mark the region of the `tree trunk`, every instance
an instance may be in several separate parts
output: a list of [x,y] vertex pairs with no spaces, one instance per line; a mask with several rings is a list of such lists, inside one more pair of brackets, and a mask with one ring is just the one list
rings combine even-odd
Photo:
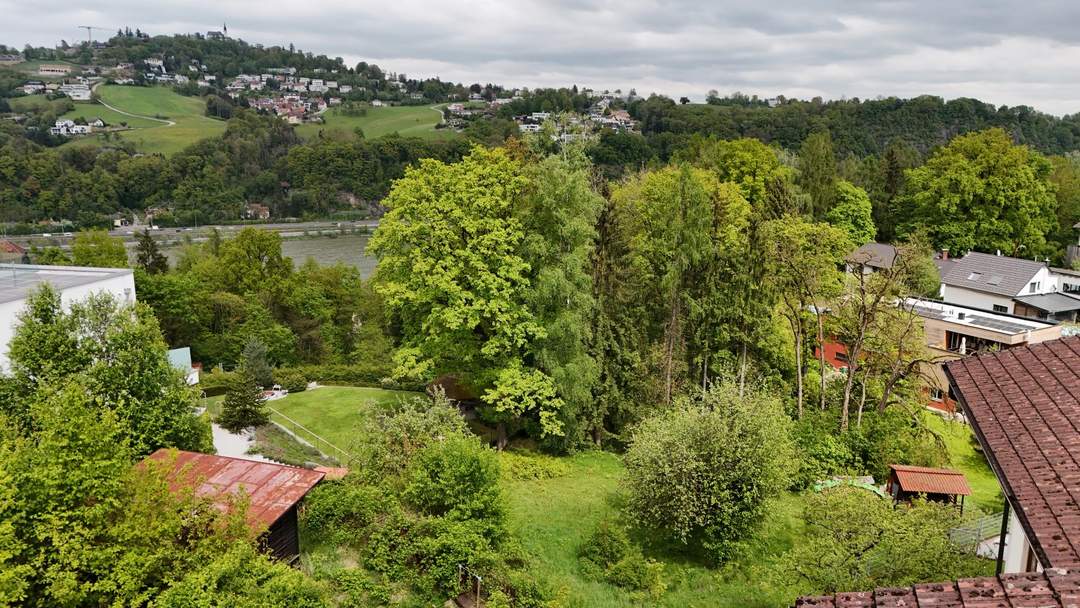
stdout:
[[673,375],[674,355],[675,347],[677,342],[679,308],[679,300],[677,292],[673,292],[671,302],[667,332],[665,343],[664,363],[665,369],[665,403],[670,404],[672,399],[673,387]]
[[816,304],[815,306],[817,321],[817,334],[819,357],[820,395],[819,397],[821,410],[826,410],[826,397],[825,392],[826,382],[824,330],[822,312]]
[[850,415],[850,400],[855,374],[858,369],[857,362],[860,349],[857,344],[848,352],[849,362],[849,366],[843,395],[840,428],[841,432],[845,432],[848,428]]
[[857,415],[857,427],[861,429],[861,424],[866,398],[867,391],[866,386],[870,373],[869,367],[866,372],[864,372],[861,384],[861,389],[860,400]]
[[498,451],[503,451],[507,445],[508,441],[505,422],[499,422],[497,425],[497,435],[496,442]]
[[595,446],[598,448],[602,447],[602,441],[603,433],[601,425],[595,425],[592,430],[592,436]]
[[795,355],[797,371],[797,411],[798,419],[802,419],[804,411],[804,401],[803,354],[803,340],[802,336],[801,325],[796,318],[792,323],[792,327],[795,340]]
[[741,358],[739,376],[739,394],[740,398],[744,397],[745,391],[745,383],[747,363],[747,347],[745,339],[742,344],[740,358]]

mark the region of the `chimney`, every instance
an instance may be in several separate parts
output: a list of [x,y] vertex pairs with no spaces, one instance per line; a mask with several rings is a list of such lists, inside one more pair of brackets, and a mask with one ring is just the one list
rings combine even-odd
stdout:
[[941,251],[941,259],[946,262],[949,258],[949,248],[942,248]]

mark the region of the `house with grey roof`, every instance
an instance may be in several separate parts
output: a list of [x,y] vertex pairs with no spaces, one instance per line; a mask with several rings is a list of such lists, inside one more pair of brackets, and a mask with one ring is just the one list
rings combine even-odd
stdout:
[[[971,252],[961,258],[956,259],[942,276],[940,297],[946,302],[1000,313],[1019,314],[1047,303],[1041,300],[1024,303],[1017,298],[1059,293],[1058,278],[1044,262],[976,252]],[[1017,303],[1025,305],[1017,312]]]

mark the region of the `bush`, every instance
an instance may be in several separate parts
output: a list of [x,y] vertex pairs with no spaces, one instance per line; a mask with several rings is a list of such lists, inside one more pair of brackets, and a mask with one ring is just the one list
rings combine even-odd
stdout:
[[504,475],[510,479],[524,481],[550,479],[565,476],[569,471],[569,466],[558,458],[546,455],[529,452],[514,452],[504,451],[499,454],[501,467]]
[[306,390],[309,382],[304,374],[301,370],[289,369],[278,369],[274,374],[277,383],[290,393],[298,393]]
[[418,453],[410,466],[405,494],[407,500],[428,515],[442,516],[454,520],[475,520],[483,523],[488,538],[495,539],[504,536],[506,510],[499,484],[500,471],[498,458],[493,450],[473,437],[455,436],[429,445]]
[[388,504],[392,503],[395,499],[380,488],[354,483],[351,477],[338,481],[325,481],[317,485],[305,498],[302,521],[306,532],[316,538],[326,539],[338,544],[347,544],[364,534],[377,518],[388,511]]
[[589,538],[579,550],[579,561],[586,577],[596,580],[602,580],[623,588],[646,593],[654,599],[659,598],[667,588],[663,578],[664,566],[655,560],[646,558],[639,547],[632,543],[626,530],[622,525],[603,519]]
[[731,557],[739,542],[746,538],[760,523],[767,501],[789,486],[789,472],[795,453],[790,437],[790,423],[779,398],[751,386],[741,397],[739,387],[733,382],[716,383],[696,403],[683,399],[675,408],[645,421],[634,432],[625,459],[627,468],[628,512],[637,523],[673,540],[705,549],[714,561],[723,561]]
[[351,448],[358,464],[358,473],[373,481],[398,478],[407,468],[415,454],[433,442],[451,437],[464,437],[467,433],[465,423],[457,408],[442,396],[437,395],[432,399],[418,397],[400,402],[387,411],[377,414],[373,420],[359,427],[357,435]]
[[230,372],[215,369],[208,372],[204,372],[200,373],[199,387],[204,391],[205,396],[210,397],[221,395],[226,393],[229,387],[235,380],[236,372]]
[[414,382],[397,382],[389,379],[392,371],[390,367],[376,364],[357,364],[353,365],[335,364],[325,365],[307,365],[290,368],[300,373],[310,381],[316,381],[322,384],[386,388],[392,390],[402,390],[422,392],[425,388],[422,384]]

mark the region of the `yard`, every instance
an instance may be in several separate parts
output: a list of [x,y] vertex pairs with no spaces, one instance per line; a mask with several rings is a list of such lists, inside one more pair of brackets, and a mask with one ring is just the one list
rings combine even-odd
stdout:
[[452,131],[435,130],[435,126],[442,120],[441,108],[432,106],[396,106],[392,107],[376,107],[368,108],[364,116],[346,116],[337,108],[328,109],[324,114],[325,124],[304,124],[297,127],[297,132],[306,139],[317,137],[320,132],[350,134],[357,128],[361,128],[366,139],[371,139],[395,133],[405,136],[432,139],[448,138],[454,135]]
[[[364,421],[378,408],[385,408],[404,399],[412,398],[418,394],[402,391],[392,391],[374,388],[327,386],[316,389],[292,394],[283,399],[271,401],[266,404],[278,413],[271,412],[271,418],[292,431],[297,423],[338,448],[349,451],[353,429]],[[310,442],[315,443],[302,428],[293,431]],[[332,456],[334,449],[319,445],[322,451]]]

